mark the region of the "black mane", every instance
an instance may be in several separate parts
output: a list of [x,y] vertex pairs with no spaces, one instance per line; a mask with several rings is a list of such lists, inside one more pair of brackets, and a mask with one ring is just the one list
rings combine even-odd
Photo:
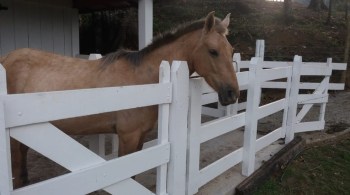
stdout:
[[[101,64],[102,66],[106,66],[121,58],[125,58],[126,59],[136,66],[140,64],[143,57],[156,49],[168,44],[176,40],[180,37],[186,34],[203,28],[205,23],[204,19],[200,20],[199,20],[181,25],[177,28],[171,31],[169,31],[159,35],[153,39],[151,44],[139,51],[131,51],[123,49],[121,49],[115,52],[110,53],[103,57],[102,60]],[[216,19],[216,23],[219,23],[221,20],[217,18]]]

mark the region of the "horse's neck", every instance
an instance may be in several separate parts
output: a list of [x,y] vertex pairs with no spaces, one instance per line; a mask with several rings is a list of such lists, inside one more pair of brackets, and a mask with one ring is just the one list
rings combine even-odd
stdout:
[[159,70],[159,66],[162,60],[168,61],[171,65],[173,61],[185,61],[187,62],[190,73],[191,75],[194,71],[194,69],[191,60],[191,55],[195,49],[196,46],[199,40],[200,35],[197,34],[201,32],[196,32],[189,33],[185,35],[170,43],[156,49],[148,55],[146,59],[148,65],[152,65],[155,69]]

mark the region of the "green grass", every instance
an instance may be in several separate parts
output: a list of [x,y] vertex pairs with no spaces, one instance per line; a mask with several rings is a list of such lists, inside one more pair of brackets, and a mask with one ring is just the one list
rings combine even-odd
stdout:
[[350,194],[350,139],[346,139],[330,145],[317,146],[307,149],[302,153],[281,173],[277,176],[271,177],[267,181],[257,188],[253,194],[258,195],[291,194]]

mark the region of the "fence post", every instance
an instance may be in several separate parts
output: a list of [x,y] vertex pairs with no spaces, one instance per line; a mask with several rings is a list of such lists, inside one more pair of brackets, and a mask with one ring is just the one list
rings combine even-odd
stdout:
[[201,106],[202,86],[203,78],[195,78],[190,80],[190,99],[188,125],[188,152],[187,159],[188,157],[187,166],[188,167],[187,174],[188,181],[187,192],[188,195],[195,194],[198,190],[198,175],[199,171],[200,153],[200,144],[198,132],[201,126]]
[[240,67],[241,69],[240,65],[241,61],[241,57],[240,53],[234,53],[233,58],[233,65],[236,72],[240,72]]
[[[169,142],[169,104],[163,104],[158,106],[158,138],[157,140],[158,144],[164,144]],[[167,164],[164,164],[157,168],[157,180],[156,191],[158,195],[167,194],[166,190]],[[159,75],[159,83],[169,83],[170,81],[170,66],[169,62],[166,61],[162,61],[160,66]],[[170,94],[169,96],[169,100],[171,98]]]
[[263,59],[261,60],[264,61],[264,54],[265,50],[264,52],[265,48],[265,41],[263,40],[256,40],[256,46],[255,57],[259,57]]
[[[330,77],[332,73],[332,58],[327,58],[327,62],[326,67],[327,65],[328,70],[327,74],[324,79],[325,79],[326,84],[325,88],[323,92],[320,93],[324,94],[328,94],[329,84]],[[326,105],[327,103],[325,102],[321,104],[320,109],[319,121],[324,121],[325,113],[326,109]]]
[[294,56],[292,71],[292,80],[289,99],[288,104],[287,124],[286,129],[286,135],[285,142],[286,144],[293,140],[294,138],[294,134],[295,130],[294,127],[296,123],[296,119],[298,100],[299,89],[300,79],[300,73],[302,62],[302,57],[298,55]]
[[259,81],[258,74],[261,68],[261,58],[253,57],[250,62],[249,73],[249,80],[247,100],[248,104],[246,110],[246,117],[245,122],[246,120],[244,135],[243,151],[243,155],[242,174],[248,176],[254,172],[255,160],[256,145],[257,129],[257,124],[258,120],[257,115],[257,110],[259,106],[261,93],[261,89]]
[[173,96],[172,102],[170,105],[169,137],[170,147],[170,161],[168,167],[168,176],[167,180],[168,192],[171,195],[176,195],[185,194],[186,190],[186,161],[187,139],[187,122],[189,94],[189,72],[187,62],[173,61],[171,69],[171,80],[173,84],[173,88],[172,92]]
[[283,111],[282,128],[281,134],[280,135],[282,138],[285,137],[287,129],[288,109],[289,111],[289,106],[291,90],[292,77],[293,73],[292,71],[292,67],[288,66],[288,74],[286,84],[285,99],[285,103]]
[[3,66],[0,63],[0,119],[0,194],[3,195],[10,195],[10,194],[13,189],[12,176],[11,159],[10,140],[10,136],[9,129],[6,129],[5,124],[4,102],[4,98],[7,94],[6,79],[6,72]]

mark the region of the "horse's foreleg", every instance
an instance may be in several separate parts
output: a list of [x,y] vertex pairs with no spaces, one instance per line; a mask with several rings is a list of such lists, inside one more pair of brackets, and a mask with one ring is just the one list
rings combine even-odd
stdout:
[[118,154],[119,156],[123,156],[137,151],[142,149],[143,141],[144,136],[143,133],[137,132],[132,132],[134,133],[123,134],[119,134],[119,149]]
[[18,188],[23,186],[27,184],[28,182],[27,162],[27,157],[28,147],[15,140],[11,139],[11,153],[12,167],[12,171],[14,180],[13,185],[14,183],[14,188]]

